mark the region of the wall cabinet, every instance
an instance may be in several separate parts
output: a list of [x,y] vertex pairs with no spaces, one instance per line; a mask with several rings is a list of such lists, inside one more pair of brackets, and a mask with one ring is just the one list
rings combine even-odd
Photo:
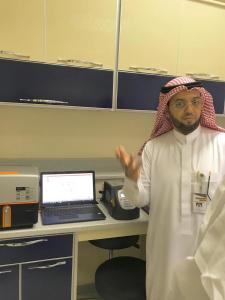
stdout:
[[116,1],[117,0],[81,0],[38,0],[34,1],[26,0],[2,0],[0,6],[0,28],[1,42],[0,55],[13,58],[24,59],[29,59],[35,61],[45,61],[51,63],[65,63],[87,67],[102,67],[106,69],[112,69],[114,66],[115,44]]
[[[24,29],[27,34],[23,52],[31,43],[40,54],[44,52],[47,63],[16,61],[4,59],[0,59],[0,79],[2,83],[2,88],[0,94],[0,102],[7,102],[75,107],[113,109],[156,110],[160,88],[165,82],[178,75],[193,74],[194,77],[203,78],[214,98],[216,111],[219,115],[224,113],[225,67],[225,6],[221,1],[221,6],[213,1],[172,0],[168,1],[164,0],[120,0],[92,0],[68,0],[64,1],[56,0],[39,0],[34,2],[23,0],[23,4],[26,9],[23,15],[18,0],[12,8],[13,13],[18,8],[22,22],[18,25],[18,31]],[[16,18],[11,17],[11,24],[2,14],[3,26],[0,30],[3,34],[3,45],[7,43],[7,25],[11,36],[15,36]],[[118,52],[115,48],[115,35],[120,32],[116,28],[120,10],[116,3],[121,3],[120,35]],[[28,24],[22,21],[34,10],[34,20],[29,28]],[[11,16],[9,9],[11,1],[1,3],[3,11]],[[32,30],[39,32],[29,39]],[[31,58],[39,57],[35,53]],[[19,46],[24,44],[16,41]],[[118,64],[116,53],[118,53]],[[118,83],[116,77],[118,73]]]
[[153,0],[132,0],[134,1],[124,0],[122,3],[119,64],[119,70],[128,70],[139,71],[149,73],[154,73],[174,75],[192,75],[206,79],[217,79],[225,81],[225,4],[221,2],[221,6],[213,1],[172,0],[168,1],[162,0],[157,1]]
[[[36,105],[49,105],[75,107],[87,107],[108,109],[112,109],[113,77],[113,72],[109,70],[102,70],[45,64],[30,62],[16,61],[0,59],[0,78],[2,85],[0,96],[0,101],[6,102],[22,103]],[[158,98],[160,89],[163,85],[174,77],[174,76],[118,71],[118,78],[117,109],[136,110],[156,110],[158,105]],[[203,83],[206,88],[213,96],[215,109],[217,114],[224,114],[225,83],[221,81],[203,80]]]
[[[2,1],[0,13],[1,19],[0,33],[2,38],[2,53],[0,47],[0,55],[9,59],[0,59],[1,68],[0,75],[4,89],[0,95],[0,101],[5,103],[9,102],[41,105],[70,106],[111,109],[112,105],[113,85],[113,74],[115,50],[116,0],[81,0],[40,0],[36,1],[22,0],[10,1]],[[20,61],[24,56],[12,55],[18,53],[29,55],[29,61]],[[15,58],[19,60],[9,60]]]
[[185,75],[186,74],[193,74],[198,77],[202,77],[206,79],[215,78],[225,81],[225,3],[218,4],[213,1],[189,1],[185,0],[182,4],[182,8],[180,20],[180,37],[178,47],[179,50],[177,74]]
[[[133,1],[123,0],[121,10],[121,23],[119,65],[117,108],[121,109],[150,110],[156,110],[158,103],[160,87],[175,76],[192,75],[197,78],[203,79],[204,86],[209,90],[213,96],[216,113],[220,114],[224,114],[225,84],[225,4],[220,5],[213,3],[215,1],[206,1],[174,0],[170,1],[160,0],[159,1],[149,0]],[[155,75],[154,73],[163,75]]]
[[4,300],[39,300],[41,299],[46,300],[51,299],[62,300],[60,299],[71,300],[72,269],[73,251],[73,234],[67,235],[46,236],[9,240],[0,240],[0,291],[1,295],[4,295]]
[[0,31],[1,41],[0,52],[0,56],[11,57],[21,59],[29,59],[42,61],[44,58],[44,38],[43,34],[44,30],[44,22],[45,24],[43,9],[43,0],[37,0],[33,1],[27,0],[2,0],[0,3]]
[[178,37],[179,19],[181,4],[181,0],[172,0],[168,1],[162,0],[123,0],[121,10],[121,23],[120,42],[119,65],[119,70],[126,70],[141,71],[149,73],[153,73],[176,74],[176,70],[178,53]]
[[[118,79],[118,89],[117,108],[125,110],[140,110],[138,111],[147,110],[156,110],[158,105],[158,100],[161,87],[167,82],[174,78],[174,76],[139,73],[128,72],[122,71],[124,72],[119,72]],[[216,114],[224,114],[225,88],[225,82],[220,81],[208,80],[201,80],[205,88],[212,94],[214,102],[214,106]]]
[[47,22],[46,29],[46,56],[47,61],[56,62],[61,61],[77,65],[81,65],[87,67],[102,67],[105,69],[114,69],[115,41],[116,4],[116,0],[81,0],[67,0],[63,1],[59,0],[46,0],[46,18]]
[[19,61],[0,59],[0,79],[2,84],[2,88],[0,92],[0,101],[5,103],[9,102],[39,105],[72,106],[103,108],[112,108],[113,71],[73,67],[71,66],[61,66],[57,65],[40,63]]

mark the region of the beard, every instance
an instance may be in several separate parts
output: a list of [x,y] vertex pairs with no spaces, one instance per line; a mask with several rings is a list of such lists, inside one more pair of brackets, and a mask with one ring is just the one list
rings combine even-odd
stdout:
[[189,134],[195,130],[199,126],[200,122],[200,117],[195,123],[188,125],[187,125],[179,121],[170,114],[170,119],[174,127],[180,132],[185,135]]

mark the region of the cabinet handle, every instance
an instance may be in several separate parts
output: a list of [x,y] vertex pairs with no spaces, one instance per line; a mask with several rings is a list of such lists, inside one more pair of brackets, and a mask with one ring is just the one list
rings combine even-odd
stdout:
[[26,55],[25,55],[11,51],[4,50],[0,50],[0,55],[5,55],[16,58],[21,59],[28,59],[26,60],[30,59],[30,56]]
[[219,79],[219,76],[205,73],[194,73],[188,72],[190,73],[186,73],[186,75],[197,79],[215,79],[213,80]]
[[[224,0],[205,0],[206,3],[208,3],[222,6],[223,8],[225,5],[224,1],[225,2]],[[198,0],[197,0],[198,2],[200,1]]]
[[28,99],[30,98],[25,99],[21,98],[20,100],[19,98],[19,101],[24,102],[35,103],[54,104],[67,104],[70,102],[66,101],[57,100],[45,99]]
[[27,268],[30,270],[35,269],[48,269],[63,265],[67,264],[66,263],[66,261],[61,261],[63,262],[58,262],[54,264],[42,266],[35,267],[31,267]]
[[11,273],[13,271],[11,270],[7,270],[3,271],[0,271],[0,274]]
[[57,63],[58,62],[66,64],[74,64],[83,65],[91,67],[102,67],[103,65],[104,64],[100,63],[89,61],[74,59],[59,59],[61,58],[57,59]]
[[135,71],[146,71],[156,74],[168,74],[168,71],[166,70],[156,68],[152,67],[142,67],[130,66],[129,69]]
[[49,240],[47,239],[41,239],[32,241],[27,242],[15,243],[10,243],[0,244],[0,247],[23,247],[39,243],[46,242]]

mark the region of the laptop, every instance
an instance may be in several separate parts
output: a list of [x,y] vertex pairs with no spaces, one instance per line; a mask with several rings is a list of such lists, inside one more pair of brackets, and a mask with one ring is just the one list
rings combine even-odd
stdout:
[[64,171],[62,172],[41,172],[40,177],[41,214],[42,222],[45,225],[78,222],[102,220],[106,218],[105,216],[98,206],[96,201],[95,184],[95,171]]

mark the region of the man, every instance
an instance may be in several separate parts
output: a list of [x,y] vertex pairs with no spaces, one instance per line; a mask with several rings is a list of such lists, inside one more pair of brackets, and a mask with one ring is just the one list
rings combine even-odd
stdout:
[[168,300],[187,300],[191,299],[202,300],[225,300],[225,229],[225,176],[216,191],[212,201],[209,206],[203,220],[201,227],[196,250],[193,257],[189,257],[176,266],[176,269],[173,275],[172,288]]
[[[141,160],[127,153],[125,149],[121,146],[116,149],[116,154],[125,170],[126,177],[123,189],[126,196],[132,203],[139,207],[150,204],[149,224],[146,245],[147,272],[146,279],[146,292],[148,300],[168,300],[168,296],[174,267],[185,258],[193,254],[196,244],[197,237],[202,218],[218,183],[225,172],[225,130],[217,126],[215,122],[215,113],[213,105],[212,96],[202,87],[201,83],[187,77],[179,77],[170,81],[162,88],[159,99],[159,105],[155,123],[150,139],[141,150],[142,154]],[[202,203],[201,207],[198,203]]]

